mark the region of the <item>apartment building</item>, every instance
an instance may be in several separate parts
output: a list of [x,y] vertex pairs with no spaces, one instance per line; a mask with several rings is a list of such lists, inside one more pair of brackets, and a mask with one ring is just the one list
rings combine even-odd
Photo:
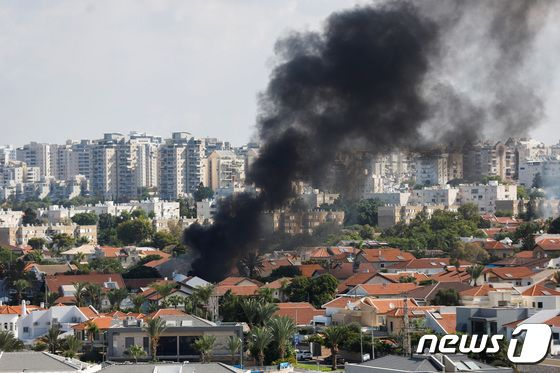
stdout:
[[206,182],[205,144],[204,140],[194,138],[188,132],[177,132],[172,134],[172,138],[166,141],[166,143],[160,147],[159,154],[159,194],[161,198],[168,199],[176,199],[193,193],[200,185]]
[[517,201],[517,185],[513,184],[501,184],[497,181],[489,181],[488,184],[466,184],[457,186],[459,190],[458,203],[460,205],[469,203],[473,203],[477,205],[481,213],[495,213],[497,210],[496,205],[498,201]]
[[97,244],[97,226],[95,225],[82,226],[74,224],[68,225],[56,224],[58,225],[37,225],[33,226],[29,225],[9,226],[0,227],[0,245],[23,246],[27,245],[29,240],[33,238],[38,238],[48,240],[54,235],[59,234],[67,234],[74,238],[86,237],[91,244]]
[[30,167],[38,167],[40,172],[40,177],[45,179],[51,176],[51,145],[43,143],[32,142],[16,149],[16,156],[17,160],[24,162]]
[[245,181],[245,162],[244,158],[237,155],[232,151],[228,150],[216,150],[208,156],[207,161],[208,169],[206,185],[210,187],[215,191],[222,189],[234,189],[243,186]]
[[437,155],[433,155],[419,156],[416,160],[415,165],[416,171],[415,175],[416,177],[416,184],[425,186],[436,185],[445,185],[448,181],[448,161],[447,154],[439,154]]
[[515,144],[513,140],[509,140],[505,143],[500,142],[494,143],[483,143],[474,145],[465,151],[463,159],[463,164],[464,178],[471,181],[480,181],[483,177],[490,176],[497,176],[504,180],[512,180],[516,178],[518,157]]
[[317,210],[313,211],[297,212],[281,211],[277,211],[266,213],[263,218],[263,225],[265,229],[271,232],[275,232],[278,231],[293,235],[305,233],[312,234],[316,228],[325,223],[331,223],[339,225],[342,225],[344,221],[344,211],[330,211]]

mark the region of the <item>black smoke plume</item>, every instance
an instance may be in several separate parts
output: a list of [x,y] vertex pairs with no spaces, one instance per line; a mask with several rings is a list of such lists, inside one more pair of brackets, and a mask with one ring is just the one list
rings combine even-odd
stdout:
[[[360,7],[332,14],[327,20],[322,32],[293,33],[277,42],[275,49],[277,63],[271,74],[267,89],[260,95],[257,127],[262,146],[260,152],[249,173],[249,178],[260,192],[256,195],[245,193],[223,200],[213,225],[205,227],[195,224],[185,230],[185,241],[198,255],[191,272],[211,281],[218,281],[227,275],[241,255],[258,247],[261,210],[282,207],[293,195],[293,182],[306,181],[317,187],[325,187],[325,181],[334,179],[337,190],[352,191],[360,181],[354,177],[363,171],[361,162],[346,162],[343,167],[333,167],[341,155],[357,153],[375,155],[398,149],[422,150],[451,139],[458,143],[479,138],[486,126],[510,130],[534,125],[539,118],[540,102],[529,84],[523,86],[518,75],[536,29],[523,22],[533,8],[523,1],[426,2],[421,8],[406,2],[394,2],[377,6]],[[495,56],[488,61],[484,89],[489,89],[484,96],[496,96],[490,101],[476,99],[456,83],[462,81],[452,72],[453,50],[476,46],[482,51],[489,45],[494,46]],[[466,26],[473,14],[485,18],[488,33],[475,40],[464,35],[458,35],[454,25]],[[449,36],[457,38],[464,36],[469,45],[454,45]],[[524,88],[523,92],[503,92],[506,87]],[[533,99],[520,104],[518,95]],[[519,30],[514,26],[519,22],[524,26]]]

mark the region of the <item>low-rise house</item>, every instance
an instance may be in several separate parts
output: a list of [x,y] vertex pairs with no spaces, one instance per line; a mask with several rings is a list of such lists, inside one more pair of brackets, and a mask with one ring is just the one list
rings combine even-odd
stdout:
[[420,284],[421,282],[430,280],[430,277],[424,273],[409,271],[411,272],[403,271],[402,272],[390,273],[386,273],[380,272],[376,273],[374,277],[366,283],[373,284],[379,283],[382,284],[397,283],[410,282]]
[[205,280],[197,276],[186,276],[178,274],[173,278],[177,282],[181,291],[191,296],[198,288],[213,285]]
[[549,353],[554,356],[560,355],[560,312],[557,308],[552,310],[542,310],[527,318],[518,320],[508,324],[506,324],[506,335],[508,339],[512,339],[512,334],[516,327],[523,324],[546,324],[550,326],[552,330],[552,338]]
[[[387,333],[392,336],[401,335],[404,333],[404,328],[405,324],[404,319],[405,312],[404,308],[395,308],[386,313],[386,323]],[[409,327],[418,330],[425,329],[425,322],[426,318],[425,314],[428,312],[433,312],[440,309],[440,306],[415,306],[407,309],[407,313],[409,322]]]
[[[76,283],[87,283],[99,285],[104,293],[106,293],[112,289],[121,289],[126,287],[123,279],[121,275],[116,273],[109,274],[95,273],[79,275],[66,275],[46,276],[44,281],[49,292],[59,294],[59,298],[54,302],[69,305],[76,304],[75,292],[76,294]],[[101,309],[107,309],[110,307],[110,303],[105,295],[101,300]]]
[[307,302],[289,302],[285,303],[277,303],[278,309],[275,313],[275,315],[282,316],[286,316],[292,319],[296,326],[307,326],[321,323],[322,325],[328,324],[327,318],[325,316],[325,310],[317,309]]
[[61,253],[60,254],[66,261],[71,262],[76,261],[77,258],[80,258],[79,262],[88,262],[95,258],[96,254],[96,245],[90,244],[85,244],[78,247],[72,248]]
[[431,329],[438,334],[456,334],[456,307],[443,307],[439,309],[434,311],[427,311],[425,314],[425,326]]
[[535,245],[533,249],[533,257],[538,258],[554,258],[560,256],[560,235],[543,235],[535,238]]
[[527,267],[493,267],[485,269],[484,274],[484,281],[488,283],[508,283],[517,286],[526,286],[543,281],[553,276],[554,272],[553,270],[534,271]]
[[[419,307],[413,300],[404,298],[396,299],[378,299],[367,297],[349,302],[346,299],[346,304],[331,315],[332,323],[337,324],[349,324],[355,322],[363,326],[369,327],[386,328],[386,317],[389,312],[397,308],[404,308],[405,300],[409,309]],[[330,304],[322,305],[328,311]]]
[[456,331],[471,334],[491,334],[489,335],[501,334],[505,336],[507,333],[507,328],[506,324],[522,319],[528,318],[530,314],[530,308],[495,308],[467,307],[461,306],[456,308],[457,320]]
[[402,297],[402,294],[407,292],[418,287],[415,283],[384,283],[382,284],[360,284],[349,290],[347,294],[351,296],[355,296],[364,297],[366,296],[378,298],[397,298]]
[[59,274],[63,274],[69,272],[73,272],[77,270],[77,267],[74,265],[69,263],[61,264],[43,264],[31,263],[26,266],[25,271],[32,272],[39,281],[43,280],[45,276],[53,276]]
[[244,277],[228,277],[217,284],[214,290],[214,294],[219,297],[224,295],[228,291],[235,295],[246,296],[251,296],[257,294],[262,284],[255,280]]
[[365,273],[357,273],[351,276],[339,284],[337,290],[339,294],[345,294],[351,289],[358,285],[363,284],[367,284],[376,274],[376,272],[367,272]]
[[131,345],[137,345],[142,346],[146,353],[145,360],[153,359],[150,344],[150,339],[143,326],[149,319],[160,318],[164,320],[166,327],[159,340],[156,359],[161,360],[184,361],[199,361],[200,355],[194,347],[195,340],[204,335],[211,335],[216,337],[216,342],[212,354],[214,360],[229,360],[230,354],[224,346],[227,338],[231,336],[238,338],[243,336],[243,323],[222,323],[218,325],[209,321],[183,312],[175,309],[161,309],[156,312],[147,316],[144,320],[135,320],[131,323],[126,319],[121,321],[118,325],[111,326],[107,332],[107,360],[120,361],[131,359],[126,353]]
[[93,347],[103,347],[107,344],[106,335],[108,330],[115,325],[120,325],[124,319],[131,324],[143,319],[145,315],[138,313],[125,313],[118,311],[117,311],[106,314],[93,317],[86,321],[73,326],[74,335],[86,344]]
[[[400,262],[387,267],[388,272],[395,273],[406,271],[423,273],[428,275],[432,275],[443,271],[447,268],[451,267],[456,268],[451,262],[452,258],[423,258],[421,259],[414,259],[407,262]],[[464,261],[459,261],[459,269],[465,269],[471,265],[471,263]]]
[[25,301],[22,301],[22,305],[18,306],[2,305],[0,302],[0,331],[8,331],[12,333],[14,337],[18,337],[18,320],[33,311],[40,309],[39,307],[31,305],[27,305]]
[[72,326],[84,322],[90,319],[91,314],[97,315],[96,310],[89,307],[80,308],[76,306],[65,306],[61,305],[51,307],[48,309],[35,310],[20,318],[17,326],[19,339],[25,342],[31,342],[36,339],[47,334],[48,330],[54,326],[58,327],[63,333],[69,332],[73,332]]
[[356,256],[355,261],[358,263],[364,263],[364,262],[373,264],[377,270],[378,270],[390,267],[399,263],[405,263],[415,259],[413,254],[394,248],[381,248],[377,249],[362,249]]
[[470,285],[466,283],[456,282],[438,282],[434,284],[418,287],[408,291],[407,294],[408,297],[414,299],[417,304],[422,306],[427,305],[431,305],[436,297],[439,291],[443,291],[452,289],[459,293],[464,290],[471,289]]
[[260,289],[270,289],[272,293],[273,298],[279,302],[283,302],[287,300],[287,295],[286,297],[285,291],[286,287],[291,283],[292,279],[288,277],[284,277],[275,280],[269,283],[264,284]]
[[472,281],[471,275],[464,269],[458,269],[454,267],[450,268],[449,267],[440,272],[439,272],[430,276],[430,279],[439,282],[456,282],[470,284]]

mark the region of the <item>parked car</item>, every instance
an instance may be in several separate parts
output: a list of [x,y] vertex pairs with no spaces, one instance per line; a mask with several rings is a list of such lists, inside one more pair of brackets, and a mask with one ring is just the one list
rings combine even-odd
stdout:
[[309,351],[296,350],[296,358],[298,361],[303,360],[311,360],[312,358],[312,353]]
[[[343,365],[345,364],[345,360],[343,357],[337,356],[337,365]],[[324,363],[330,365],[332,364],[332,354],[324,359]]]

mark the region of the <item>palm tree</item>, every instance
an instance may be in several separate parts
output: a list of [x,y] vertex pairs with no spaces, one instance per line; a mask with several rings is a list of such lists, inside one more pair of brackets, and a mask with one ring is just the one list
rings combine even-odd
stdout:
[[73,264],[78,265],[76,264],[81,264],[84,260],[85,258],[85,254],[83,252],[79,252],[74,255]]
[[127,352],[128,356],[129,354],[134,360],[136,364],[138,362],[138,358],[145,356],[146,354],[142,346],[137,345],[133,345],[129,347]]
[[102,289],[100,285],[91,283],[88,283],[85,288],[85,294],[87,297],[91,305],[95,308],[99,310],[101,307]]
[[24,347],[24,343],[15,337],[12,332],[8,331],[0,331],[0,351],[6,352],[21,351]]
[[52,354],[56,354],[56,350],[57,350],[60,344],[59,341],[59,337],[61,333],[60,327],[56,326],[51,326],[48,330],[47,334],[46,335],[42,337],[42,341],[47,344],[49,350]]
[[160,295],[160,299],[163,300],[168,296],[169,296],[175,287],[175,283],[169,282],[162,282],[160,283],[154,283],[150,285],[150,287],[157,291]]
[[70,358],[74,358],[75,357],[82,346],[82,341],[77,337],[73,335],[66,337],[63,344],[64,348],[63,355],[66,357]]
[[273,303],[259,303],[255,311],[256,316],[254,322],[255,320],[255,325],[263,326],[272,318],[274,314],[278,309],[277,304]]
[[119,289],[111,289],[107,294],[108,299],[111,305],[111,310],[116,310],[120,309],[120,305],[124,299],[128,296],[128,290],[125,288],[121,288]]
[[251,353],[256,360],[258,366],[264,366],[264,351],[273,340],[273,336],[271,332],[268,328],[264,327],[254,327],[251,332],[251,338],[250,343],[251,349]]
[[208,316],[210,305],[210,300],[214,292],[215,286],[211,284],[205,286],[201,286],[195,289],[191,297],[193,297],[193,304],[197,309],[200,305],[204,305],[203,313],[203,317],[208,320]]
[[48,292],[47,291],[45,306],[47,308],[51,307],[56,303],[54,302],[58,299],[59,295],[58,293]]
[[184,303],[184,298],[180,296],[176,295],[172,295],[167,298],[167,302],[176,309],[177,309],[180,304]]
[[279,358],[284,358],[286,354],[286,350],[289,343],[291,339],[296,332],[296,326],[293,320],[287,316],[277,316],[270,319],[268,325],[272,333],[274,341],[277,345]]
[[245,317],[245,319],[250,328],[251,328],[255,325],[255,321],[257,316],[256,314],[256,310],[258,306],[258,301],[254,298],[243,298],[240,303],[241,309],[242,310]]
[[230,353],[231,357],[231,365],[235,365],[235,358],[237,354],[241,350],[242,346],[242,340],[239,338],[235,336],[230,336],[226,341],[225,346]]
[[91,320],[88,320],[86,324],[85,329],[88,336],[89,341],[93,344],[96,334],[99,333],[99,328],[96,323]]
[[266,287],[261,287],[258,291],[258,296],[261,301],[267,303],[272,303],[274,300],[274,293],[273,289]]
[[216,341],[216,337],[211,335],[203,335],[195,340],[194,347],[200,354],[201,359],[202,363],[206,363],[210,361],[212,351],[214,347]]
[[254,278],[260,274],[264,268],[263,260],[264,261],[262,256],[257,251],[253,251],[248,253],[238,261],[238,268],[240,272],[247,277]]
[[143,296],[139,294],[135,294],[130,297],[130,298],[133,305],[133,309],[135,313],[140,313],[142,306],[146,301],[146,298]]
[[76,306],[81,307],[85,306],[86,304],[85,291],[87,284],[88,283],[82,282],[78,282],[73,284],[75,289],[74,295],[76,304]]
[[484,270],[485,266],[476,264],[467,268],[467,272],[471,277],[474,286],[477,286],[477,281],[478,279],[481,275]]
[[13,284],[18,295],[18,301],[20,304],[23,298],[23,292],[30,287],[30,282],[24,279],[19,279],[14,282],[14,284]]
[[330,348],[331,352],[332,364],[332,370],[337,370],[337,356],[339,351],[339,347],[348,336],[348,329],[344,326],[328,326],[323,332],[324,338],[324,342],[326,347]]
[[153,318],[148,320],[148,322],[144,325],[143,329],[148,335],[150,339],[151,350],[152,354],[152,360],[155,361],[157,360],[157,348],[161,334],[166,330],[166,324],[164,320],[158,317],[159,318]]

